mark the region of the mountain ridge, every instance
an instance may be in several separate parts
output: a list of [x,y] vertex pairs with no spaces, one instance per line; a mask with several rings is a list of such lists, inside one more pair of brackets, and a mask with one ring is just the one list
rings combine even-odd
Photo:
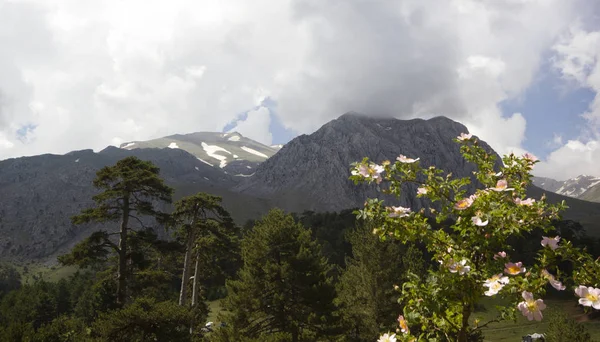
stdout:
[[[93,203],[91,197],[98,192],[91,186],[97,170],[132,155],[156,164],[167,184],[176,188],[174,200],[200,191],[222,196],[224,205],[240,225],[249,219],[256,219],[275,206],[291,211],[335,211],[360,207],[366,198],[380,197],[389,202],[417,209],[427,204],[409,195],[417,190],[412,186],[408,186],[402,199],[382,197],[376,186],[354,185],[349,179],[351,163],[368,157],[377,162],[387,159],[394,160],[400,153],[415,158],[419,157],[423,166],[434,165],[459,177],[470,175],[475,166],[462,159],[458,145],[452,141],[457,135],[468,132],[464,125],[444,117],[428,119],[401,120],[386,118],[370,119],[352,112],[329,122],[313,133],[297,137],[263,161],[256,161],[252,176],[239,177],[229,168],[233,161],[222,167],[210,164],[182,148],[168,148],[171,142],[190,142],[197,148],[204,150],[200,142],[209,143],[206,134],[200,133],[196,138],[185,135],[174,135],[154,146],[135,148],[121,148],[110,146],[98,152],[87,149],[60,155],[48,154],[0,161],[0,190],[4,195],[0,200],[0,258],[33,259],[54,258],[97,229],[116,230],[118,224],[72,226],[70,217]],[[565,199],[570,207],[564,217],[579,220],[592,234],[600,233],[600,204],[573,199],[548,192],[548,199],[554,203]],[[531,194],[537,198],[545,191],[532,185]],[[212,133],[219,142],[230,137],[219,133]],[[482,146],[495,153],[485,142],[481,141]],[[254,146],[244,139],[243,144]]]

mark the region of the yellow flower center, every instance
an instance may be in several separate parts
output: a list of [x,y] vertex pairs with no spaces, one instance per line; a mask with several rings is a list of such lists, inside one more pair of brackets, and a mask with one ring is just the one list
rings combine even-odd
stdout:
[[460,208],[467,208],[468,204],[467,201],[460,201],[462,202],[458,202],[457,205]]
[[586,296],[587,299],[593,302],[597,301],[600,298],[596,295],[594,295],[590,293],[589,292]]
[[519,266],[515,265],[514,265],[512,266],[511,266],[507,268],[510,274],[516,274],[520,273],[521,269]]
[[527,301],[527,303],[526,304],[530,312],[531,311],[536,311],[538,310],[537,306],[536,301]]
[[408,331],[408,327],[405,320],[400,320],[400,326],[403,332],[404,331]]

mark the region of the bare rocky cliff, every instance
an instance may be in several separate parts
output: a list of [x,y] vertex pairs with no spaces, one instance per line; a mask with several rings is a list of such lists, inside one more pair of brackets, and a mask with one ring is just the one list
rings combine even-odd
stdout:
[[[422,166],[436,166],[459,177],[470,176],[474,170],[474,165],[465,161],[460,153],[459,145],[452,140],[458,136],[469,131],[464,125],[444,117],[438,117],[427,120],[417,119],[411,120],[381,119],[365,117],[355,113],[348,113],[328,123],[311,135],[303,135],[286,144],[279,152],[259,166],[254,176],[235,187],[239,192],[270,198],[284,206],[293,207],[300,204],[311,210],[338,210],[361,206],[367,197],[382,197],[373,186],[356,186],[349,180],[351,163],[367,157],[376,162],[395,159],[400,154],[413,158],[419,158]],[[388,200],[417,209],[423,206],[422,202],[414,197],[414,189],[407,189],[399,202],[389,197]],[[489,146],[482,142],[489,151],[493,152]]]

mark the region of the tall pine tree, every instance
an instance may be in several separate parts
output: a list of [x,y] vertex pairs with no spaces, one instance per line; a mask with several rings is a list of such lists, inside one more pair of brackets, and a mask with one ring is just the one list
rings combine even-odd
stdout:
[[[233,232],[234,225],[230,215],[222,206],[220,197],[204,193],[199,193],[195,195],[186,197],[175,203],[175,210],[172,215],[175,223],[179,226],[178,234],[185,240],[185,252],[179,300],[179,305],[186,305],[188,297],[188,290],[193,258],[195,261],[193,283],[192,306],[196,303],[198,295],[198,282],[201,259],[201,249],[210,247],[209,245],[217,240],[225,247],[232,242],[232,235],[227,233]],[[220,253],[226,253],[232,249],[229,245],[229,249],[226,249]]]
[[94,186],[103,191],[92,198],[97,203],[95,207],[84,209],[81,214],[72,217],[72,223],[79,224],[94,222],[101,222],[120,221],[119,238],[118,244],[113,243],[110,239],[111,234],[103,231],[92,234],[91,238],[84,241],[84,245],[74,248],[73,253],[64,256],[59,260],[64,263],[79,263],[90,258],[88,251],[94,256],[106,255],[102,250],[111,249],[116,253],[118,258],[117,275],[117,302],[120,306],[125,302],[127,291],[127,281],[129,275],[127,266],[129,231],[132,227],[131,220],[135,221],[139,227],[145,228],[143,217],[152,217],[161,224],[168,221],[169,215],[156,209],[154,203],[158,201],[171,203],[172,190],[159,176],[159,168],[148,161],[144,161],[132,156],[118,161],[116,165],[104,167],[97,172],[97,176],[93,182]]
[[329,275],[331,267],[321,253],[321,247],[311,237],[311,231],[296,223],[291,215],[285,215],[281,210],[275,209],[255,224],[254,229],[248,233],[242,242],[243,265],[239,273],[239,279],[227,282],[228,296],[223,302],[224,309],[229,312],[221,319],[228,323],[228,327],[216,331],[216,339],[221,341],[246,339],[269,340],[276,339],[294,341],[316,341],[326,339],[334,325],[334,306],[335,290]]
[[346,341],[373,341],[379,336],[381,331],[395,330],[395,327],[389,323],[394,322],[402,310],[397,301],[399,294],[394,289],[394,285],[401,285],[406,271],[417,272],[423,275],[425,267],[419,250],[413,246],[408,248],[396,242],[390,241],[382,241],[372,233],[372,228],[365,225],[361,225],[348,234],[348,239],[352,246],[352,257],[346,259],[346,267],[337,284],[338,297],[336,299],[346,336]]

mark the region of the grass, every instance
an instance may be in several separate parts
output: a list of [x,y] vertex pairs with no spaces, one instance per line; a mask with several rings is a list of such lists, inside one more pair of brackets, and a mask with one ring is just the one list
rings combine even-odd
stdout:
[[[548,320],[542,320],[541,322],[533,321],[529,321],[518,312],[517,322],[510,321],[506,321],[498,323],[493,323],[483,329],[485,337],[484,341],[502,342],[503,341],[520,341],[522,336],[535,333],[544,333],[548,326]],[[548,309],[553,308],[562,310],[575,319],[583,323],[592,337],[593,338],[600,338],[600,321],[596,320],[588,320],[581,307],[577,305],[577,302],[569,299],[549,299],[545,301]],[[499,304],[491,300],[487,300],[482,303],[487,310],[480,312],[476,312],[473,316],[473,320],[476,318],[481,318],[481,323],[484,323],[496,317],[497,312],[494,306]]]
[[220,303],[221,299],[218,300],[206,302],[209,308],[209,313],[207,318],[207,322],[213,321],[217,326],[220,322],[217,321],[217,317],[221,312],[225,312],[222,308]]
[[21,280],[22,284],[33,283],[35,279],[34,277],[50,282],[57,282],[72,275],[79,270],[79,266],[51,266],[35,263],[19,264],[13,263],[11,264],[21,275]]

